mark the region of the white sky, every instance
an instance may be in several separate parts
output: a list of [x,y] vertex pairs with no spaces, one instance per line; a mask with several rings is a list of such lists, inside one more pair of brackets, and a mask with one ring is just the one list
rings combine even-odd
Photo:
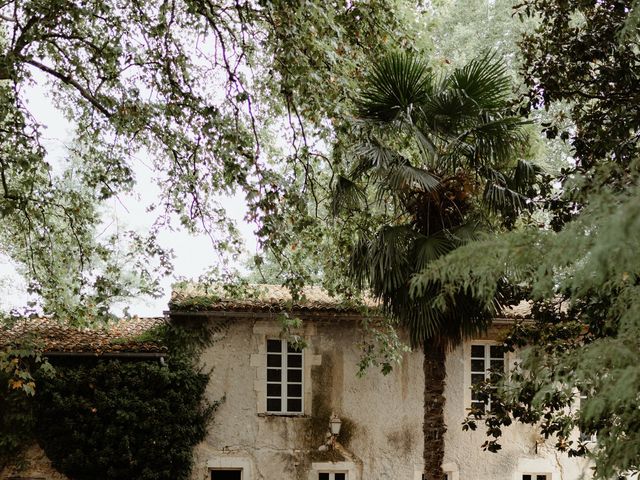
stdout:
[[[170,295],[170,286],[178,278],[196,278],[217,263],[217,257],[211,244],[211,240],[205,235],[193,236],[181,230],[172,231],[164,230],[159,235],[158,241],[162,247],[174,249],[174,275],[163,280],[164,295],[158,299],[139,299],[128,304],[130,313],[142,316],[151,316],[160,315],[166,310]],[[146,212],[145,208],[157,199],[158,187],[153,182],[152,161],[141,154],[133,166],[137,182],[133,195],[122,195],[109,201],[105,206],[105,226],[109,224],[109,229],[133,229],[142,233],[146,232],[156,218],[152,214]],[[42,142],[47,151],[50,162],[54,164],[66,157],[66,145],[70,144],[73,136],[73,127],[56,108],[48,96],[42,75],[34,75],[38,82],[29,93],[28,100],[29,108],[37,120],[45,126]],[[0,309],[7,310],[24,305],[27,299],[25,282],[17,273],[7,258],[0,257]],[[253,233],[254,227],[243,220],[246,212],[246,205],[241,195],[225,198],[224,205],[230,217],[235,220],[243,238],[248,252],[256,252],[256,240]]]

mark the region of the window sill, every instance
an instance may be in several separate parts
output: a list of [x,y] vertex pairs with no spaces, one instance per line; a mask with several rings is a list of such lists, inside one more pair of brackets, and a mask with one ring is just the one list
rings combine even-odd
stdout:
[[263,412],[261,413],[257,413],[258,418],[259,417],[278,417],[301,418],[310,418],[310,416],[303,413],[293,413],[281,412],[283,413],[275,412]]

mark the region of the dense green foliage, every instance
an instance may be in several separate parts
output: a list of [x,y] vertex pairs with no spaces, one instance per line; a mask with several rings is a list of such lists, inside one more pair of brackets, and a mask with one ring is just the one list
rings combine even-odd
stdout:
[[335,210],[350,220],[355,211],[370,212],[381,209],[379,224],[356,232],[358,237],[351,257],[351,273],[359,285],[368,287],[382,301],[387,312],[409,328],[412,342],[416,347],[438,338],[454,343],[485,328],[487,319],[496,311],[489,309],[486,316],[479,306],[466,300],[464,294],[451,296],[449,311],[433,309],[428,299],[439,289],[436,285],[423,295],[427,298],[409,298],[407,285],[411,276],[432,261],[471,239],[479,230],[511,224],[516,214],[526,208],[530,187],[536,179],[536,168],[525,160],[527,142],[521,119],[510,114],[508,107],[509,80],[500,61],[488,56],[480,57],[440,78],[432,73],[424,62],[407,55],[393,55],[378,62],[363,88],[357,104],[357,118],[362,140],[355,148],[356,153],[348,176],[338,177],[336,184]]
[[209,420],[216,405],[203,405],[202,399],[209,375],[193,371],[189,364],[170,362],[166,367],[154,362],[126,362],[114,360],[98,362],[94,365],[56,366],[56,376],[38,379],[39,391],[35,398],[36,426],[36,437],[55,468],[71,478],[80,480],[132,478],[154,480],[177,480],[190,478],[193,447],[205,437]]
[[210,374],[199,369],[196,363],[203,348],[210,346],[214,334],[225,326],[220,324],[199,322],[195,324],[166,323],[146,332],[136,339],[141,342],[157,342],[167,347],[168,352],[164,362],[120,359],[76,358],[57,359],[53,366],[37,353],[37,342],[16,345],[1,352],[5,367],[1,373],[0,420],[0,469],[9,464],[19,470],[22,464],[22,453],[36,439],[58,470],[74,479],[120,479],[125,478],[170,479],[189,478],[193,448],[206,434],[210,420],[218,404],[210,402],[204,397]]
[[[526,225],[519,231],[492,237],[458,249],[430,266],[412,279],[416,291],[436,281],[442,288],[436,302],[443,306],[451,294],[461,289],[489,305],[501,281],[520,286],[533,302],[534,325],[519,325],[507,340],[507,346],[523,348],[521,364],[502,383],[491,414],[484,418],[490,438],[484,447],[497,451],[502,428],[516,420],[540,426],[545,438],[554,438],[556,447],[573,455],[587,454],[594,460],[596,477],[604,479],[640,469],[639,412],[640,373],[638,360],[640,296],[638,277],[640,269],[636,252],[640,228],[638,220],[640,122],[637,111],[640,70],[640,32],[635,21],[627,21],[637,2],[607,1],[599,2],[530,0],[521,5],[520,13],[538,18],[537,30],[523,39],[524,71],[529,89],[528,108],[552,108],[555,102],[569,102],[569,117],[558,118],[546,125],[548,137],[559,135],[571,145],[575,163],[566,167],[556,181],[560,188],[540,198],[542,227],[537,223]],[[578,431],[598,438],[594,447],[578,440]],[[578,410],[578,392],[587,397]],[[478,418],[472,418],[466,426],[473,428]]]
[[22,390],[10,388],[8,383],[10,376],[0,373],[0,470],[10,462],[17,465],[22,464],[21,451],[32,442],[35,419],[31,410],[31,401]]
[[445,308],[435,308],[431,300],[441,289],[435,281],[413,298],[408,294],[411,277],[437,259],[473,239],[478,231],[512,226],[517,214],[526,209],[539,170],[525,159],[528,145],[522,121],[509,110],[510,81],[502,62],[487,54],[441,75],[435,74],[425,62],[410,54],[392,54],[375,63],[355,102],[357,143],[347,174],[336,177],[333,210],[342,223],[376,214],[376,222],[358,223],[352,241],[349,274],[359,288],[369,290],[379,300],[389,318],[408,329],[413,346],[423,348],[425,353],[424,470],[427,477],[436,480],[444,478],[442,467],[444,452],[444,370],[445,348],[485,331],[504,298],[497,294],[495,304],[486,307],[462,290],[450,294]]
[[[429,3],[392,0],[330,2],[314,1],[203,2],[198,0],[124,1],[13,0],[0,5],[0,219],[0,250],[21,265],[45,310],[80,323],[108,316],[110,303],[125,296],[158,292],[157,277],[171,271],[170,254],[157,244],[157,232],[175,222],[210,235],[217,252],[238,253],[238,237],[216,195],[239,190],[244,194],[264,252],[272,259],[268,274],[295,290],[312,280],[351,300],[362,286],[370,285],[391,314],[411,321],[416,346],[445,332],[457,340],[465,333],[455,321],[452,333],[437,329],[454,309],[470,305],[492,313],[503,285],[517,285],[534,303],[537,324],[513,332],[509,346],[531,346],[486,421],[493,436],[514,419],[542,425],[544,435],[556,436],[558,448],[593,456],[600,479],[638,467],[639,324],[637,242],[640,76],[639,5],[631,0],[523,0],[515,9],[526,33],[520,46],[521,59],[513,57],[515,32],[507,2],[441,0]],[[481,134],[507,134],[514,110],[499,115],[485,104],[492,96],[467,101],[476,94],[463,67],[486,46],[505,55],[511,78],[523,78],[521,112],[541,124],[552,146],[538,144],[538,151],[568,164],[536,192],[524,187],[534,171],[526,165],[532,152],[513,151],[514,136],[501,147]],[[149,155],[160,192],[157,204],[150,207],[158,220],[149,235],[130,233],[103,238],[98,235],[101,203],[135,189],[134,162],[138,153]],[[40,80],[75,127],[74,141],[61,164],[51,162],[43,146],[43,121],[34,117],[27,101],[29,83]],[[378,61],[397,48],[433,53],[428,66],[416,64],[401,72],[383,66],[366,81],[388,82],[384,93],[398,96],[386,113],[373,89],[356,99],[370,60]],[[598,435],[598,449],[590,453],[575,441],[575,427]],[[578,413],[573,401],[579,389],[590,397]],[[478,220],[486,230],[501,229],[475,243]],[[523,205],[539,207],[532,215],[516,216]],[[419,95],[407,91],[412,85],[427,88]],[[538,193],[531,204],[520,195]],[[439,207],[423,216],[425,204]],[[28,377],[20,388],[32,388]],[[492,438],[485,446],[499,448]]]
[[[106,317],[113,301],[130,296],[158,293],[157,277],[171,271],[171,255],[157,243],[158,230],[176,226],[209,234],[218,256],[237,255],[240,245],[236,230],[218,196],[241,190],[249,207],[248,220],[256,223],[260,241],[280,256],[286,255],[296,232],[317,226],[305,198],[323,196],[319,180],[331,166],[324,147],[333,134],[333,125],[347,113],[348,97],[368,60],[408,40],[411,29],[400,23],[402,1],[333,2],[315,1],[206,2],[202,1],[93,0],[82,4],[66,0],[14,0],[0,4],[0,215],[4,223],[0,238],[1,250],[19,265],[45,310],[80,323]],[[135,164],[146,155],[158,187],[158,201],[148,207],[157,220],[150,233],[122,232],[100,236],[102,203],[136,189]],[[44,146],[46,119],[37,118],[27,101],[33,81],[40,82],[72,124],[74,140],[61,160],[51,160]]]

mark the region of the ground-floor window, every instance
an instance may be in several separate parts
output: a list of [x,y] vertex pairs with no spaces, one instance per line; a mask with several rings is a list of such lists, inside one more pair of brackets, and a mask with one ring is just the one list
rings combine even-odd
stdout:
[[348,480],[347,473],[345,472],[319,472],[318,476],[318,480]]
[[242,469],[216,469],[211,471],[211,480],[243,480],[242,475]]

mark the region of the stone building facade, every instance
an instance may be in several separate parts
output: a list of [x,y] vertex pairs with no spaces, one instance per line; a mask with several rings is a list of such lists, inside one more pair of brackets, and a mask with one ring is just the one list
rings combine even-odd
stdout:
[[[214,369],[209,390],[212,401],[224,398],[206,439],[196,450],[194,480],[422,480],[423,435],[422,430],[424,381],[422,351],[406,353],[401,363],[387,376],[371,367],[364,376],[359,376],[360,345],[364,339],[357,311],[337,304],[322,292],[307,291],[306,301],[292,306],[283,301],[277,289],[261,298],[238,302],[217,301],[195,313],[172,309],[171,315],[175,322],[185,318],[197,321],[218,322],[222,326],[214,343],[202,356],[203,367]],[[468,341],[448,354],[447,363],[445,420],[447,425],[444,469],[449,480],[577,480],[590,477],[589,465],[583,460],[570,458],[556,451],[530,427],[514,425],[506,429],[499,453],[485,452],[480,448],[486,437],[481,424],[476,432],[462,431],[461,424],[472,402],[471,382],[491,366],[501,365],[506,368],[515,361],[514,355],[501,353],[499,341],[512,319],[497,320],[484,337]],[[277,313],[288,307],[290,314],[303,320],[301,328],[293,332],[303,338],[306,347],[299,353],[282,341],[282,326]],[[341,421],[340,434],[330,437],[330,420],[334,415]]]
[[[114,343],[111,338],[136,335],[165,321],[203,323],[216,327],[212,343],[201,355],[202,368],[213,371],[207,393],[210,401],[222,400],[205,440],[195,448],[192,480],[422,480],[423,436],[422,430],[424,379],[422,351],[405,353],[401,363],[386,376],[372,366],[363,377],[358,375],[364,334],[361,328],[362,310],[337,301],[318,289],[306,290],[304,300],[293,304],[284,289],[270,287],[243,300],[229,300],[217,295],[206,297],[197,292],[177,293],[164,319],[141,319],[116,326],[114,332],[77,332],[44,325],[52,354],[93,353],[112,356],[129,355],[134,347],[120,340]],[[484,452],[481,447],[486,435],[481,424],[476,432],[462,431],[461,424],[473,402],[470,385],[492,367],[508,368],[516,359],[514,355],[501,353],[499,341],[512,319],[497,319],[484,337],[470,340],[448,353],[446,362],[445,449],[444,469],[449,480],[577,480],[590,478],[589,464],[580,459],[571,459],[553,449],[533,428],[514,424],[504,432],[499,453]],[[34,446],[30,451],[31,467],[20,476],[61,480],[66,478],[53,470],[41,450]],[[302,320],[301,326],[287,331],[305,342],[301,350],[291,347],[283,338],[282,312]],[[166,354],[161,345],[143,345],[145,351],[134,354],[156,360]],[[341,425],[338,435],[330,435],[332,420]],[[11,478],[11,471],[0,472],[0,479]],[[115,344],[120,351],[109,351]]]

